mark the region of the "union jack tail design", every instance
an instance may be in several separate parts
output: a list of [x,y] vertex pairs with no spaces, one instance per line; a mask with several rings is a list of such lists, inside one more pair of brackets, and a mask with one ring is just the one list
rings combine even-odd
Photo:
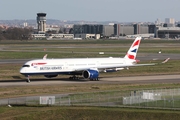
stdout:
[[136,59],[136,57],[140,43],[141,39],[141,37],[137,37],[134,41],[133,44],[132,44],[124,58],[129,59]]

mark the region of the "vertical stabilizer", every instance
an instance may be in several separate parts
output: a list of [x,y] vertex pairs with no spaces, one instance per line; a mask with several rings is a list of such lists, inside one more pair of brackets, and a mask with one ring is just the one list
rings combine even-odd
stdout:
[[132,44],[124,58],[129,59],[135,59],[137,54],[140,43],[141,39],[141,37],[137,37],[134,41],[133,44]]

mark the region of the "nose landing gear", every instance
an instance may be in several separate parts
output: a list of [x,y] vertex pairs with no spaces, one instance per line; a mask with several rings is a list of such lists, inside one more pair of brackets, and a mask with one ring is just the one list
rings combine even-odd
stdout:
[[29,75],[26,76],[27,78],[26,82],[29,83],[30,83]]

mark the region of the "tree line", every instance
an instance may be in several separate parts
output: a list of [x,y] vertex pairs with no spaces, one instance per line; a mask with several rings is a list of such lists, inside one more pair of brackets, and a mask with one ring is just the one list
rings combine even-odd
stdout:
[[31,28],[22,28],[14,27],[10,27],[6,29],[0,27],[0,40],[26,40],[31,39],[31,34],[33,31],[33,29]]

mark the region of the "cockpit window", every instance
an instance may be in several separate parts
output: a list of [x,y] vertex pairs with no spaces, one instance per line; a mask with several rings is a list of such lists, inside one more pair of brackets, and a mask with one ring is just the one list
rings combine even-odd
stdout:
[[30,65],[24,65],[21,67],[30,67]]

